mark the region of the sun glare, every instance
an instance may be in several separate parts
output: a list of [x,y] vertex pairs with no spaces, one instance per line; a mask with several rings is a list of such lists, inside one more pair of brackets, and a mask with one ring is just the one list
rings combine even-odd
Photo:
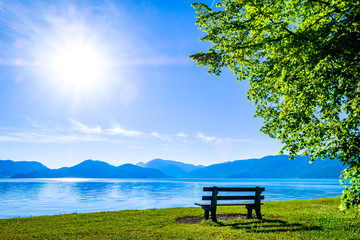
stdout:
[[41,91],[51,94],[52,101],[67,104],[77,110],[85,105],[100,104],[111,97],[115,87],[119,82],[119,78],[116,73],[118,70],[115,66],[115,60],[118,56],[114,54],[116,47],[113,42],[112,38],[108,37],[108,29],[106,24],[100,24],[100,20],[98,21],[96,13],[77,11],[72,8],[68,8],[72,11],[63,12],[59,10],[53,15],[46,17],[46,23],[39,28],[38,34],[34,34],[32,40],[33,48],[30,49],[30,54],[36,67],[32,68],[40,87]]
[[105,60],[101,53],[97,47],[84,41],[76,41],[72,40],[63,45],[59,45],[52,53],[50,59],[50,66],[53,77],[63,85],[63,87],[70,88],[77,91],[96,88],[100,85],[102,80],[105,78],[106,72],[104,68],[105,64]]

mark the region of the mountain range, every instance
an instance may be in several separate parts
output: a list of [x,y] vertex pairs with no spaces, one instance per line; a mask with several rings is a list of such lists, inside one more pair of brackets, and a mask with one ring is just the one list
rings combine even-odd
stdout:
[[140,161],[137,165],[130,164],[126,164],[118,166],[114,166],[102,161],[94,160],[87,160],[71,167],[65,167],[57,169],[51,169],[38,162],[17,162],[9,160],[0,160],[0,177],[15,178],[60,178],[67,177],[90,178],[338,178],[345,166],[337,160],[331,160],[327,159],[323,160],[318,159],[309,165],[310,157],[297,156],[294,160],[289,160],[289,156],[285,155],[277,155],[275,156],[268,156],[258,159],[238,160],[207,166],[188,164],[171,160],[155,159],[145,163]]
[[36,171],[44,170],[48,169],[48,168],[39,162],[31,161],[15,161],[17,162],[10,160],[0,160],[0,178],[8,177],[11,176],[23,173],[24,174],[25,174]]
[[171,177],[156,169],[144,168],[131,164],[126,164],[116,167],[105,162],[99,161],[90,160],[86,160],[77,165],[70,167],[65,167],[57,169],[44,169],[36,171],[26,173],[22,173],[16,174],[11,176],[11,178],[62,178],[66,177],[85,178],[160,178]]

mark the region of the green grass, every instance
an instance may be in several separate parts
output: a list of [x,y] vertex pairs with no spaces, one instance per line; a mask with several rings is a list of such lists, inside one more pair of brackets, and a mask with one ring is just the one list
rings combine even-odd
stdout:
[[[205,221],[195,224],[180,224],[176,220],[181,217],[189,216],[199,218],[203,216],[203,211],[200,207],[188,208],[156,209],[78,214],[72,214],[24,218],[0,219],[0,239],[134,239],[360,239],[360,214],[355,210],[345,213],[338,209],[340,199],[338,197],[308,200],[265,202],[262,208],[263,220],[251,219],[219,220],[219,224]],[[222,207],[218,208],[218,214],[232,214],[237,213],[246,214],[245,206],[237,207]]]

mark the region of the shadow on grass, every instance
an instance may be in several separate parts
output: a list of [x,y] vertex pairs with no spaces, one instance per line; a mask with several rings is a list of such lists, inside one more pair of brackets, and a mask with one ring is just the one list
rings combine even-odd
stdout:
[[194,224],[203,224],[218,227],[230,227],[234,229],[242,229],[248,232],[260,232],[264,233],[275,232],[304,231],[321,230],[322,228],[318,226],[312,225],[306,225],[298,223],[289,223],[285,221],[273,218],[265,218],[261,220],[253,219],[247,220],[246,215],[238,214],[223,214],[219,215],[218,222],[213,222],[210,220],[204,220],[204,218],[198,217],[182,217],[177,219],[177,223]]
[[285,221],[277,219],[265,219],[260,220],[254,219],[255,220],[239,221],[221,221],[221,220],[216,223],[211,224],[216,224],[220,227],[225,226],[229,226],[235,229],[243,229],[249,232],[260,232],[264,233],[275,232],[280,232],[301,231],[305,231],[320,230],[323,228],[314,225],[310,226],[298,223],[289,223]]

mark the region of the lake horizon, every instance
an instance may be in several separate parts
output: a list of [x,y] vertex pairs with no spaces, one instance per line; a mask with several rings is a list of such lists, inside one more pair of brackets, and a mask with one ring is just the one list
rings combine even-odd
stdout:
[[202,187],[207,186],[214,186],[265,187],[264,197],[266,201],[309,199],[340,196],[343,189],[338,179],[301,179],[291,178],[287,179],[281,178],[247,178],[225,179],[200,178],[134,179],[82,178],[50,178],[12,179],[0,179],[0,194],[2,201],[0,205],[0,219],[64,214],[128,210],[136,210],[156,208],[195,207],[194,203],[200,201],[203,194]]

